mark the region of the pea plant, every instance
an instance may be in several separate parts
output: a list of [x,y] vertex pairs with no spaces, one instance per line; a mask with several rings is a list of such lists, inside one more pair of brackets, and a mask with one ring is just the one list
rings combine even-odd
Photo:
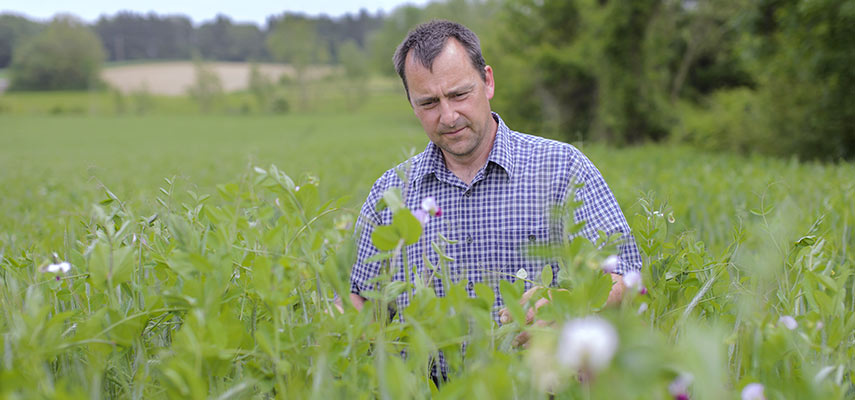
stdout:
[[[296,181],[275,166],[254,169],[240,181],[218,185],[214,194],[187,193],[179,199],[174,182],[168,179],[157,198],[158,212],[146,216],[105,188],[105,199],[76,219],[63,244],[55,249],[25,248],[14,254],[0,253],[0,394],[7,398],[511,398],[671,398],[678,399],[851,398],[855,392],[855,337],[853,255],[844,247],[852,238],[830,238],[822,216],[801,232],[785,221],[792,209],[761,196],[749,216],[734,226],[726,243],[707,244],[681,222],[683,204],[658,200],[653,192],[642,195],[626,214],[645,261],[641,272],[624,275],[627,289],[620,303],[607,304],[616,252],[614,241],[591,242],[572,234],[579,227],[569,223],[565,241],[530,249],[558,268],[544,268],[540,276],[509,276],[499,282],[498,290],[477,282],[470,297],[466,280],[448,275],[447,238],[437,236],[431,247],[441,262],[427,266],[446,290],[442,298],[417,273],[403,249],[421,239],[425,218],[441,218],[442,205],[427,199],[418,210],[406,209],[398,191],[384,193],[383,204],[393,213],[392,224],[375,227],[371,239],[381,253],[372,260],[383,265],[371,291],[364,293],[370,304],[359,312],[348,303],[349,273],[354,257],[354,216],[342,200],[322,199],[319,180],[308,175]],[[441,354],[448,366],[448,378],[437,386],[428,373]],[[388,306],[405,291],[412,300],[391,319]],[[496,295],[501,295],[507,308],[497,322]],[[408,273],[405,282],[390,279],[400,269]]]

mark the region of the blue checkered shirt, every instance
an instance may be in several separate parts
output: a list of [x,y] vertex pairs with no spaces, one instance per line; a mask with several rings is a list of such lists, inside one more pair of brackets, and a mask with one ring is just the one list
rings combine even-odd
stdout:
[[[598,241],[600,230],[608,235],[619,234],[623,239],[618,247],[620,262],[615,272],[620,274],[641,268],[642,261],[626,220],[613,195],[596,167],[572,145],[510,130],[496,113],[492,113],[498,124],[496,137],[487,161],[468,186],[446,167],[441,150],[431,142],[423,152],[383,174],[374,184],[363,206],[356,225],[357,243],[357,259],[351,271],[351,292],[357,294],[375,287],[371,280],[379,274],[380,262],[366,261],[379,252],[370,241],[374,226],[391,224],[392,213],[388,208],[378,212],[376,205],[386,190],[393,187],[401,187],[406,207],[412,210],[419,209],[423,198],[434,197],[442,211],[442,216],[430,218],[419,241],[405,248],[408,261],[418,272],[410,278],[427,280],[438,296],[446,295],[442,283],[424,264],[423,256],[434,266],[439,265],[439,257],[431,246],[431,242],[441,243],[440,234],[455,244],[444,243],[444,253],[454,261],[448,261],[446,270],[453,283],[466,278],[470,297],[475,296],[474,283],[483,283],[493,288],[496,295],[493,315],[504,303],[497,287],[501,279],[514,280],[521,268],[530,279],[538,279],[545,262],[528,256],[524,250],[532,244],[555,242],[556,236],[563,234],[563,228],[555,226],[552,212],[555,206],[564,204],[570,194],[583,202],[573,215],[576,222],[585,221],[584,227],[579,233],[593,242]],[[409,293],[405,292],[396,298],[398,310],[403,310],[409,303]],[[406,275],[399,258],[393,280],[404,281]],[[403,181],[397,171],[402,169],[407,172]]]

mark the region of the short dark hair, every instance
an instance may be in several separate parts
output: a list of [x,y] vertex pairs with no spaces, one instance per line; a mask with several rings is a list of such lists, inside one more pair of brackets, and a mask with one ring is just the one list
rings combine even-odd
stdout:
[[448,38],[454,38],[463,46],[469,56],[472,65],[480,74],[482,79],[486,81],[485,63],[480,46],[480,42],[476,34],[466,27],[458,23],[445,20],[432,20],[432,21],[419,25],[410,31],[407,36],[397,48],[393,60],[397,73],[401,77],[408,100],[410,98],[404,69],[407,55],[412,49],[415,60],[426,68],[431,69],[433,62],[444,48]]

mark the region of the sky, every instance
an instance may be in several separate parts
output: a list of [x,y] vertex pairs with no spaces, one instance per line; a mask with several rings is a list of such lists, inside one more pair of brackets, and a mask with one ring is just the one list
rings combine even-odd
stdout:
[[316,15],[325,14],[331,17],[338,17],[347,13],[358,14],[361,8],[373,13],[381,11],[388,13],[398,6],[405,4],[424,5],[430,0],[238,0],[150,0],[146,1],[116,0],[5,0],[0,3],[0,13],[11,12],[39,20],[48,20],[57,13],[70,13],[88,22],[95,22],[102,14],[113,15],[118,11],[127,10],[143,13],[154,12],[161,15],[170,14],[182,14],[190,17],[196,25],[215,18],[219,13],[226,15],[236,22],[254,22],[261,26],[265,25],[267,16],[280,14],[286,11]]

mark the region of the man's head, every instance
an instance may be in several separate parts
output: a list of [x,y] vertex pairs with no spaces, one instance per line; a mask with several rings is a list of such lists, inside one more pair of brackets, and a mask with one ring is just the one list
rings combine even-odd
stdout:
[[433,62],[437,58],[444,48],[448,39],[454,39],[465,49],[472,67],[479,72],[482,80],[486,80],[485,68],[486,64],[481,52],[479,39],[471,30],[460,24],[444,20],[435,20],[430,22],[422,24],[411,30],[405,39],[397,48],[393,58],[395,68],[402,81],[409,101],[410,96],[405,67],[407,56],[411,53],[414,60],[427,69],[432,69]]
[[461,25],[445,21],[435,21],[419,26],[413,30],[399,47],[395,57],[395,62],[403,81],[412,107],[430,140],[442,150],[448,163],[473,166],[486,160],[492,147],[497,125],[492,116],[489,102],[494,93],[493,69],[485,64],[480,52],[477,36]]

